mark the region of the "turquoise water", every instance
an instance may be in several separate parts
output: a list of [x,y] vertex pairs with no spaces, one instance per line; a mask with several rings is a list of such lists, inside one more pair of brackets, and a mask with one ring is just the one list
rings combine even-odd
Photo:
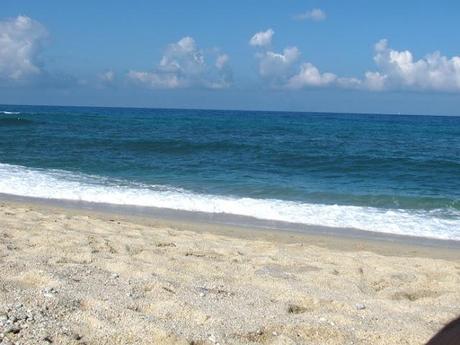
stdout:
[[0,192],[26,196],[161,207],[186,210],[234,214],[307,224],[332,226],[439,238],[460,239],[460,117],[446,117],[262,112],[238,111],[136,109],[114,108],[14,106],[0,106]]

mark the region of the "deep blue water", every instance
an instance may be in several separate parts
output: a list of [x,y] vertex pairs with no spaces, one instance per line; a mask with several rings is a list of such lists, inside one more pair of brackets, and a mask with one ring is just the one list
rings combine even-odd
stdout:
[[237,111],[18,106],[0,106],[0,192],[21,195],[154,206],[212,212],[223,212],[310,224],[356,227],[360,229],[435,237],[460,239],[460,117],[293,113]]

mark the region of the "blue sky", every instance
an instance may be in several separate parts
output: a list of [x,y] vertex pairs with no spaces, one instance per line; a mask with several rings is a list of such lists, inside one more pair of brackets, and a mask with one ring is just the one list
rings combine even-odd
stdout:
[[460,3],[456,1],[308,1],[285,0],[245,1],[77,1],[40,1],[2,0],[0,7],[0,103],[203,108],[352,112],[370,112],[460,115],[460,37],[458,30]]

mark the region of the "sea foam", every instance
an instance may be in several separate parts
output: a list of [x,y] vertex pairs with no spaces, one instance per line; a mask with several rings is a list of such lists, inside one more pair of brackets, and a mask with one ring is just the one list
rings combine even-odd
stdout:
[[6,111],[0,111],[1,114],[10,115],[16,115],[20,114],[20,112]]
[[385,209],[381,208],[338,205],[315,204],[273,199],[260,199],[231,196],[200,194],[177,188],[167,186],[138,184],[95,176],[74,173],[58,170],[35,169],[0,163],[0,193],[41,198],[72,200],[122,205],[145,206],[212,213],[221,213],[246,216],[269,220],[283,221],[304,224],[344,228],[353,228],[362,230],[443,239],[460,240],[460,212],[456,210],[435,210],[427,211],[419,210]]

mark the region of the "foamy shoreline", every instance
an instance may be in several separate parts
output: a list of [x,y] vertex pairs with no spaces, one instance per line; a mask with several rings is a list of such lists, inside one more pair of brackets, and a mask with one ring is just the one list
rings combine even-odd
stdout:
[[163,208],[180,211],[214,214],[226,214],[238,217],[246,217],[275,222],[291,222],[311,226],[358,229],[369,232],[460,241],[460,211],[450,207],[442,207],[429,210],[379,207],[361,205],[312,203],[305,201],[248,197],[232,195],[203,194],[167,185],[152,185],[108,178],[103,176],[82,174],[63,170],[49,169],[37,169],[23,166],[0,163],[0,192],[2,193],[34,198],[52,199],[99,204],[111,204],[121,206]]
[[260,231],[221,225],[165,220],[58,207],[43,204],[3,201],[0,208],[0,316],[5,315],[10,324],[0,318],[0,327],[6,337],[21,344],[40,344],[47,339],[59,344],[306,344],[422,344],[445,322],[460,313],[460,251],[453,249],[367,239],[340,238],[317,234],[299,234],[277,231]]
[[107,203],[32,197],[0,193],[0,201],[35,205],[45,207],[55,207],[66,211],[91,212],[100,215],[116,215],[148,220],[149,219],[161,220],[171,223],[181,222],[190,225],[197,222],[200,226],[211,225],[213,230],[223,226],[228,226],[243,230],[243,232],[257,230],[286,234],[314,235],[343,238],[349,238],[353,240],[373,240],[394,243],[460,250],[460,240],[447,239],[409,235],[397,234],[386,231],[372,231],[353,228],[333,227],[272,220],[224,213],[212,213],[164,208],[129,205],[111,204]]

